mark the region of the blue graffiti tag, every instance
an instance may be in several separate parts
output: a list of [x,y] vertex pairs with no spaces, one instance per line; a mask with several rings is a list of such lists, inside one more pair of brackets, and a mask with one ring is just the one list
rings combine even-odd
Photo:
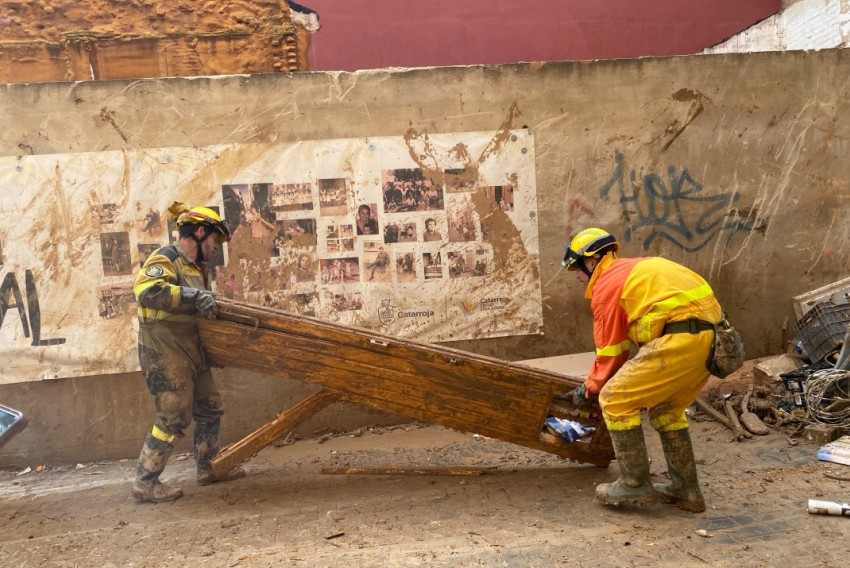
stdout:
[[[643,240],[643,249],[648,250],[652,242],[658,238],[666,239],[687,252],[694,252],[701,249],[720,233],[726,231],[726,244],[737,232],[750,232],[754,227],[747,212],[735,219],[729,219],[727,208],[740,198],[738,191],[711,196],[699,196],[703,189],[702,184],[692,178],[689,171],[672,165],[668,166],[668,183],[658,174],[648,174],[639,179],[634,169],[630,170],[628,187],[624,180],[625,160],[623,152],[617,152],[615,173],[600,191],[600,198],[607,201],[612,188],[619,188],[619,202],[623,209],[623,217],[629,225],[624,237],[628,243],[641,228],[647,227],[651,229]],[[702,211],[693,226],[689,226],[682,211],[686,203],[703,203]]]

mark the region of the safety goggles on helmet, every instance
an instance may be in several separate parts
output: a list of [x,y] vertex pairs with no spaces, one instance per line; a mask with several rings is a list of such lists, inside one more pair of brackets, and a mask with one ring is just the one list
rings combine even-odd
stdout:
[[571,242],[566,248],[566,250],[562,265],[572,272],[579,268],[578,261],[582,260],[587,257],[589,257],[608,249],[612,249],[615,253],[619,248],[619,244],[614,236],[601,229],[595,228],[582,230]]
[[210,227],[218,233],[218,238],[220,243],[228,242],[231,238],[231,233],[224,220],[212,209],[205,207],[194,207],[181,213],[177,220],[177,227],[187,223],[198,224],[204,224]]

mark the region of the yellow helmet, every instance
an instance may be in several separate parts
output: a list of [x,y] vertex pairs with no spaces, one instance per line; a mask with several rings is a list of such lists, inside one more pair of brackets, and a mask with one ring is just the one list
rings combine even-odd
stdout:
[[609,249],[616,253],[619,249],[619,244],[613,235],[602,229],[598,228],[588,228],[578,233],[572,240],[568,246],[563,260],[561,264],[569,270],[573,271],[578,269],[577,261],[586,257],[590,257],[602,252],[607,252]]
[[168,210],[171,219],[175,221],[178,227],[188,223],[191,224],[204,224],[209,226],[219,233],[218,238],[221,243],[228,242],[231,238],[231,233],[224,220],[212,209],[205,207],[191,207],[179,202],[174,202]]

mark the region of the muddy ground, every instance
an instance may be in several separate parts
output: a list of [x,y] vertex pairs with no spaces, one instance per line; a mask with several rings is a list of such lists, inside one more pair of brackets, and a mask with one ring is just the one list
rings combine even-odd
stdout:
[[[266,449],[246,464],[249,476],[231,483],[197,487],[191,457],[184,453],[171,462],[162,478],[182,486],[186,496],[172,504],[139,504],[128,495],[135,465],[132,461],[99,463],[27,473],[0,471],[0,509],[3,518],[0,549],[3,566],[198,567],[269,566],[611,566],[847,566],[850,518],[806,514],[808,498],[850,501],[850,481],[832,478],[850,476],[850,467],[816,461],[817,446],[802,441],[795,447],[779,432],[741,442],[730,441],[731,432],[713,421],[692,424],[707,512],[694,515],[660,503],[644,509],[602,507],[593,501],[594,485],[616,479],[617,463],[605,468],[570,463],[553,456],[490,439],[433,426],[402,426],[300,441]],[[470,466],[489,469],[481,476],[376,475],[325,474],[321,469],[333,466],[393,467]],[[663,480],[666,469],[656,434],[647,430],[654,477]]]

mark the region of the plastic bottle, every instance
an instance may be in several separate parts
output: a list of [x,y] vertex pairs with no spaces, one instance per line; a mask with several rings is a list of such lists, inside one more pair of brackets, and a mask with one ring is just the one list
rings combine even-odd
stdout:
[[827,501],[808,499],[808,513],[813,514],[821,514],[841,516],[850,516],[850,505]]

